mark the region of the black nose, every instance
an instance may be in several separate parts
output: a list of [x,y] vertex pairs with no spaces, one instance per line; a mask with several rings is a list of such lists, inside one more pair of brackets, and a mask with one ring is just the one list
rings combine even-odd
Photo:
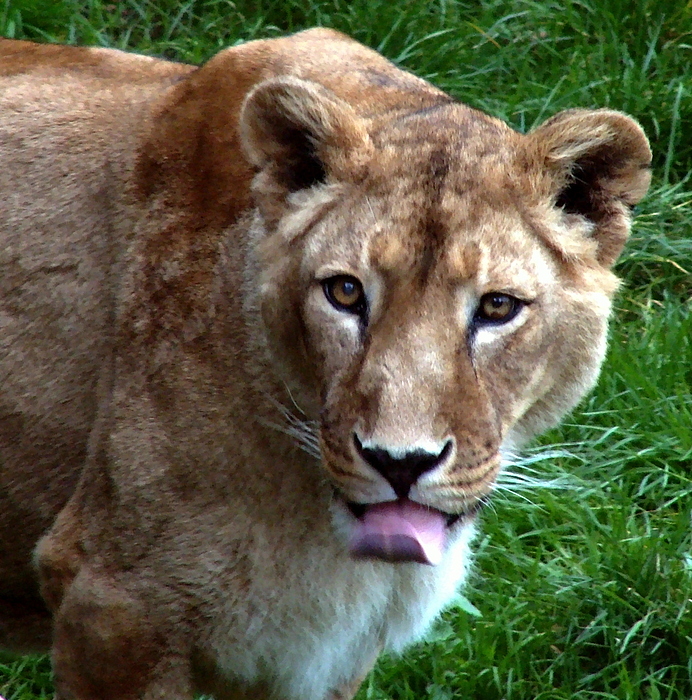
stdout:
[[380,448],[364,448],[358,436],[354,433],[354,442],[357,452],[366,462],[380,473],[390,484],[399,498],[405,498],[420,476],[441,464],[449,455],[452,449],[452,440],[448,440],[440,452],[436,454],[420,450],[414,450],[406,453],[401,456],[394,457],[388,450]]

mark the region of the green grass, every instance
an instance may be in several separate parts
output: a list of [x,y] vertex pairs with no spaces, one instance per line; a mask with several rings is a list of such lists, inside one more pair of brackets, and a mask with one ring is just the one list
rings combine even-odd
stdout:
[[[687,175],[692,165],[692,6],[687,0],[546,0],[427,1],[357,0],[227,0],[134,2],[0,0],[0,34],[19,38],[112,46],[188,61],[203,61],[224,46],[257,37],[272,36],[318,24],[339,28],[464,100],[525,130],[562,108],[608,106],[638,117],[652,140],[655,171],[652,191],[641,207],[630,243],[617,268],[625,281],[617,302],[609,355],[599,386],[559,429],[544,437],[533,455],[558,444],[559,455],[530,465],[544,476],[563,482],[565,487],[501,495],[484,517],[474,574],[457,609],[447,612],[427,640],[400,658],[383,659],[363,686],[358,700],[445,700],[470,697],[479,700],[645,699],[690,700],[692,693],[692,295],[692,187]],[[50,697],[49,667],[45,658],[12,660],[0,656],[0,694],[11,700]]]

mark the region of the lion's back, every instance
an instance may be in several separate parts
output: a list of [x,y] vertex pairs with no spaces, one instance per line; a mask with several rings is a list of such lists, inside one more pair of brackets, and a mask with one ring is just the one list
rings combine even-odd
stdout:
[[[0,39],[0,321],[0,543],[12,542],[12,551],[1,552],[3,591],[26,594],[32,575],[23,567],[35,542],[68,497],[82,463],[96,409],[96,390],[103,360],[107,353],[113,309],[112,279],[117,273],[113,265],[130,232],[125,184],[132,169],[136,143],[146,125],[147,105],[164,87],[193,68],[110,50],[41,45]],[[17,513],[16,503],[34,502],[32,511]],[[17,479],[16,474],[31,472],[31,478]]]

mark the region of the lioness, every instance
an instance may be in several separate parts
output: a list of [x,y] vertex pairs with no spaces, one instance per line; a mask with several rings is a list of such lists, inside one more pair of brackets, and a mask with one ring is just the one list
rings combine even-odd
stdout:
[[630,231],[630,209],[648,189],[650,150],[640,126],[612,110],[566,110],[525,136],[452,98],[339,33],[319,28],[287,38],[251,42],[222,52],[201,68],[107,50],[0,41],[0,305],[0,643],[17,650],[51,647],[59,700],[183,700],[203,691],[222,699],[331,700],[351,698],[381,649],[398,650],[421,635],[464,579],[476,514],[493,490],[503,454],[554,423],[594,384],[604,354],[610,301],[618,282],[610,270]]

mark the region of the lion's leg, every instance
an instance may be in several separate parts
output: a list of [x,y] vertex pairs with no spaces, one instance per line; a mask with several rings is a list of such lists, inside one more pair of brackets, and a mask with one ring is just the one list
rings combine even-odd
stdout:
[[368,674],[370,669],[366,672],[338,688],[331,691],[326,700],[352,700],[355,696],[363,682],[365,678]]
[[[215,700],[270,700],[268,699],[277,700],[282,697],[280,693],[270,691],[268,687],[264,685],[255,685],[250,688],[231,685],[221,684],[210,689]],[[363,681],[371,669],[367,668],[362,674],[337,688],[330,691],[324,700],[352,700],[358,691]]]
[[58,697],[63,700],[190,700],[194,697],[189,670],[189,661],[183,649],[174,649],[177,630],[167,629],[160,619],[139,596],[134,595],[103,572],[95,573],[85,565],[68,587],[55,617],[53,664]]
[[81,496],[79,490],[59,516],[53,528],[39,543],[36,553],[43,597],[53,612],[54,624],[52,657],[58,700],[191,700],[194,695],[190,678],[188,657],[182,644],[175,648],[176,640],[181,640],[185,631],[165,615],[165,606],[157,606],[154,580],[146,586],[141,571],[123,572],[111,556],[104,556],[108,543],[102,540],[97,547],[90,543],[91,557],[87,552]]
[[355,696],[363,682],[373,667],[379,655],[379,651],[373,656],[371,661],[367,666],[362,669],[361,673],[356,676],[345,683],[332,690],[325,700],[351,700]]

